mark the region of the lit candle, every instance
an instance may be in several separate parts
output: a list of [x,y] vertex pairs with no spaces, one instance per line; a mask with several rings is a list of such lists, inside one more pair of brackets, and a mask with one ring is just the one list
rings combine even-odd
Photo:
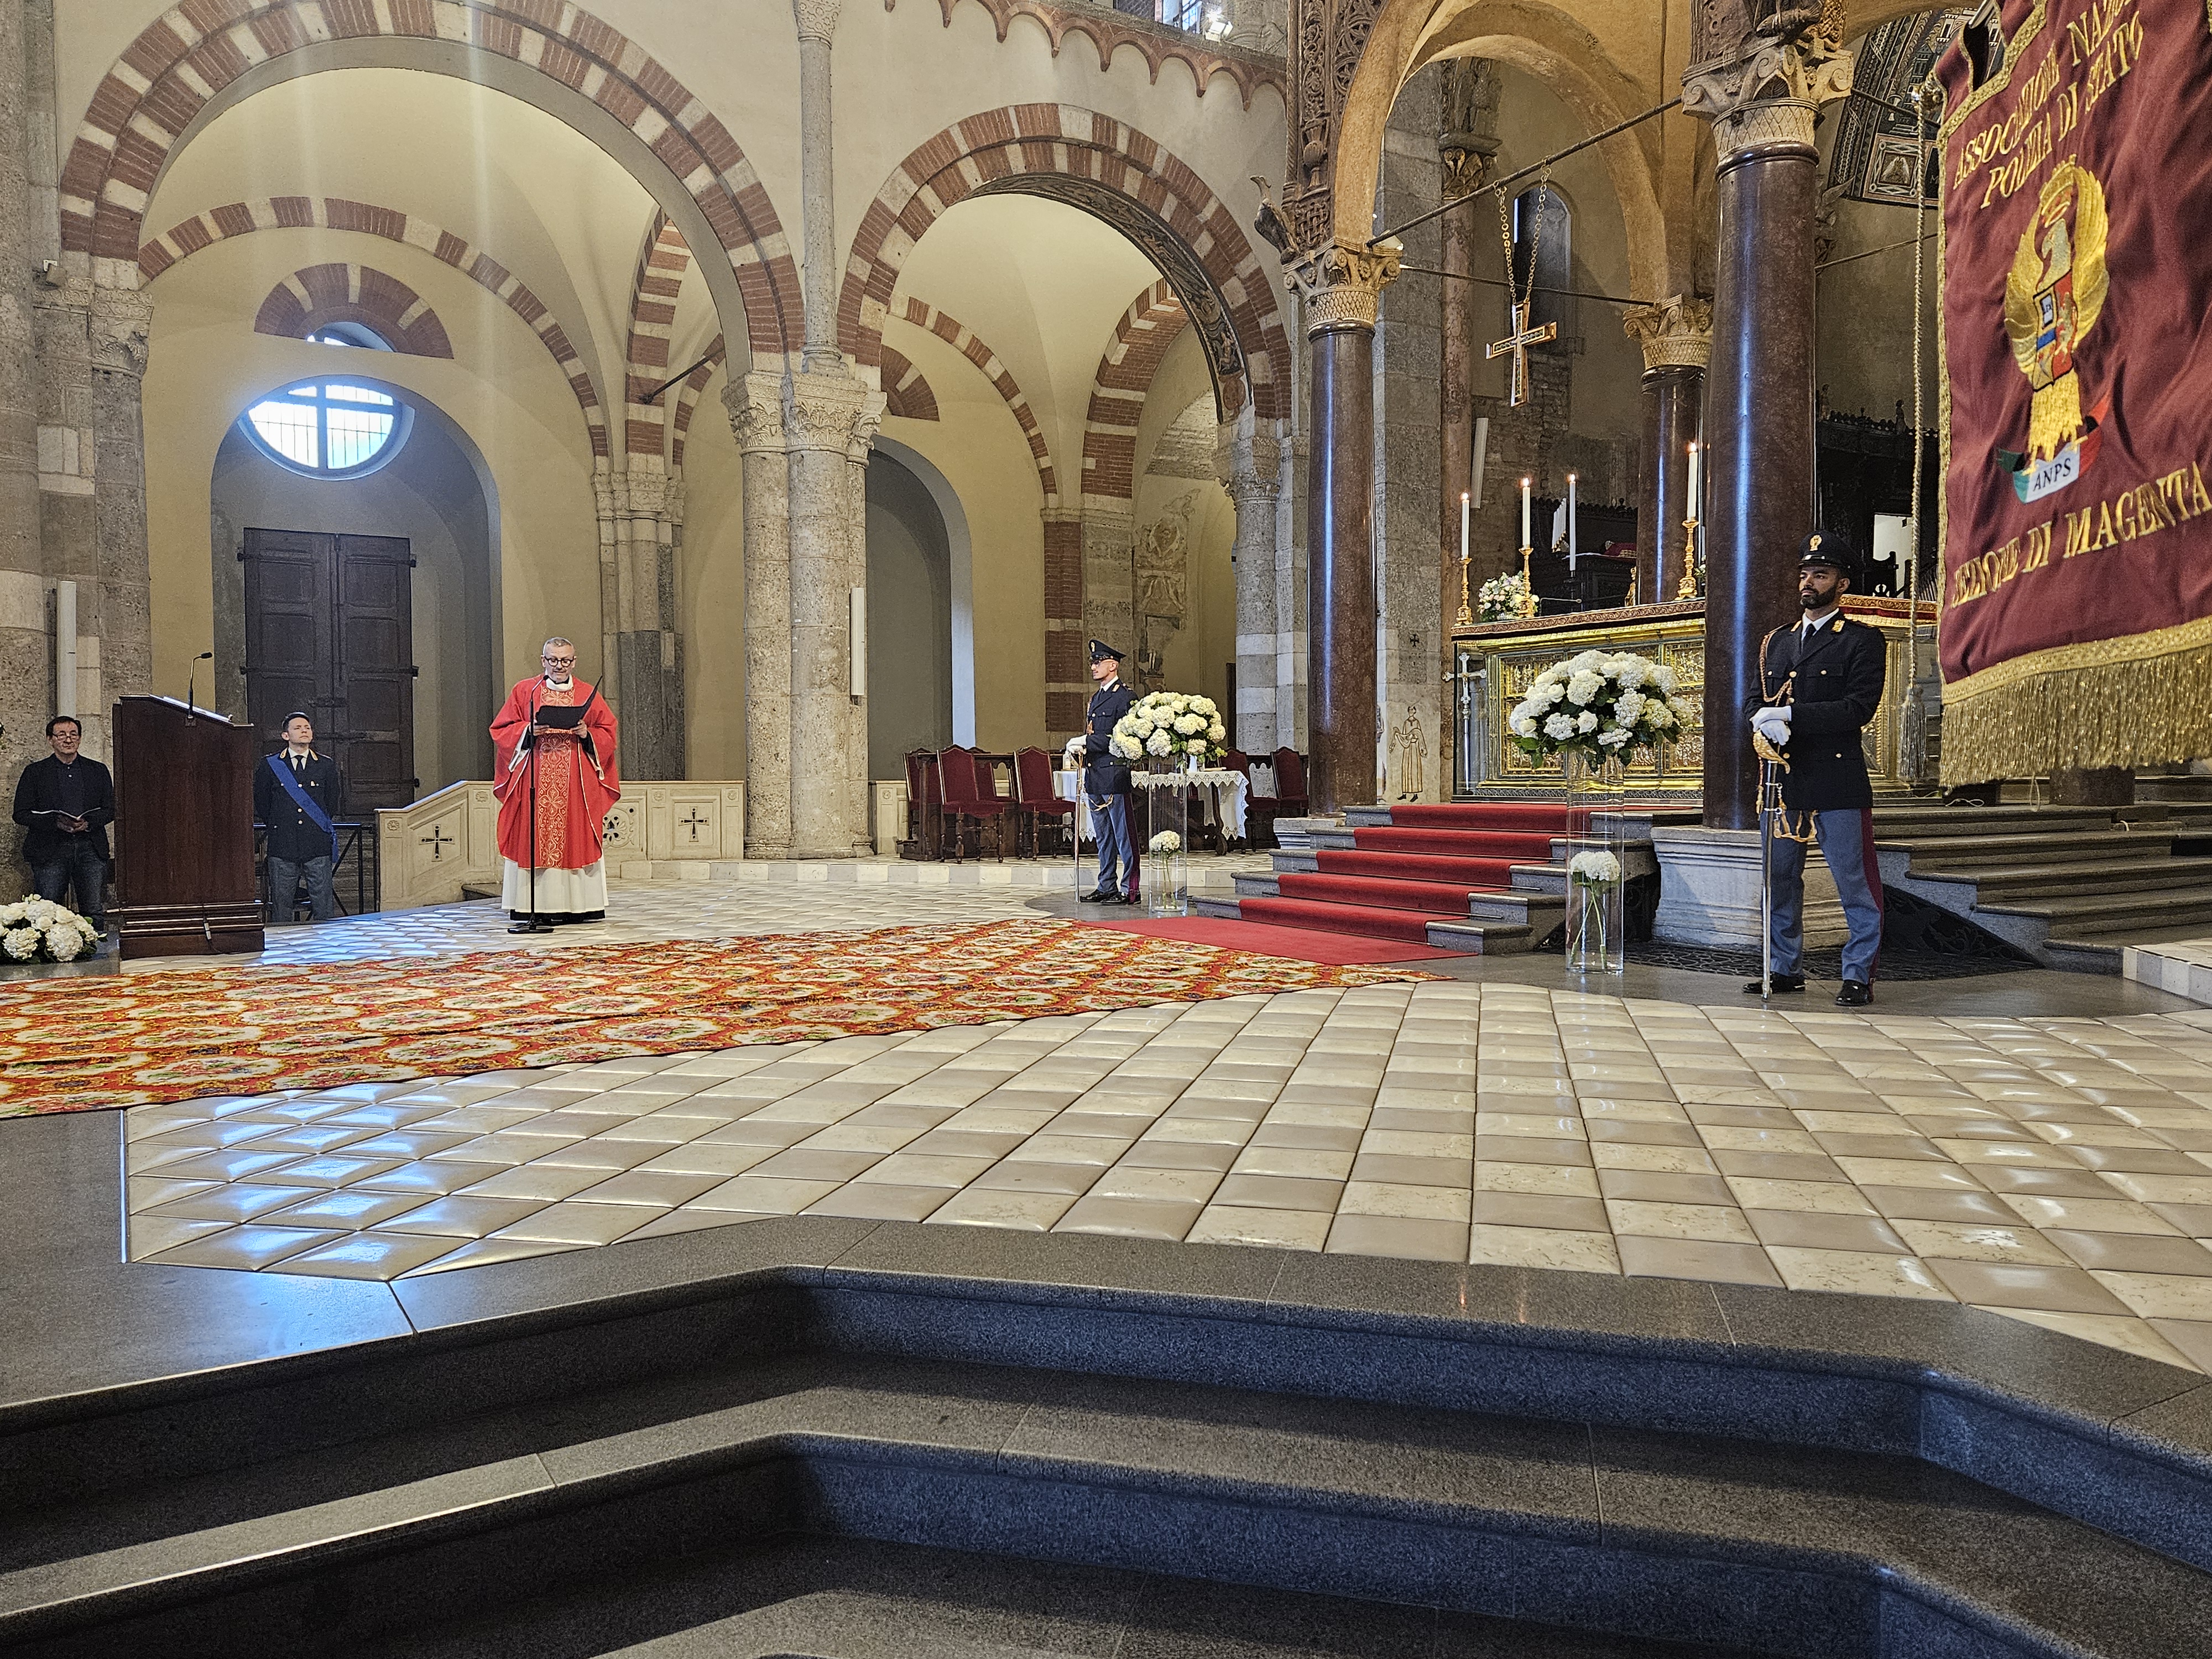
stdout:
[[1575,569],[1577,555],[1577,475],[1571,472],[1568,476],[1567,532],[1569,567],[1571,574]]
[[1461,558],[1463,564],[1469,559],[1470,508],[1470,492],[1463,491],[1462,495],[1461,548]]
[[1522,537],[1524,549],[1533,546],[1531,526],[1531,478],[1524,477],[1521,482],[1522,492]]
[[1686,516],[1693,520],[1699,517],[1700,462],[1700,445],[1693,441],[1689,445],[1689,469],[1687,495],[1688,506]]

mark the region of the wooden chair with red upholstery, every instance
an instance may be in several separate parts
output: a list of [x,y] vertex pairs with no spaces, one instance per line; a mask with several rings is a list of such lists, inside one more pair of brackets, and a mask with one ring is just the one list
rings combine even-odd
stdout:
[[1064,834],[1073,833],[1076,802],[1057,798],[1053,792],[1050,757],[1042,749],[1032,746],[1020,749],[1015,752],[1014,782],[1016,809],[1021,822],[1027,826],[1030,856],[1041,856],[1041,829],[1047,821],[1060,827]]
[[906,754],[904,760],[908,791],[907,835],[900,848],[901,856],[916,860],[941,859],[942,808],[941,773],[939,757],[932,751],[919,750]]
[[981,827],[988,821],[993,827],[994,858],[1003,862],[1005,826],[1015,804],[997,795],[988,767],[974,750],[956,746],[942,750],[938,757],[942,781],[942,810],[950,826],[952,856],[956,860],[964,860],[966,823],[972,818],[978,830],[977,852],[981,854]]
[[1273,795],[1251,798],[1248,802],[1248,820],[1254,848],[1279,846],[1273,828],[1276,817],[1302,816],[1308,811],[1308,802],[1302,760],[1295,750],[1286,747],[1277,750],[1273,757],[1275,786]]

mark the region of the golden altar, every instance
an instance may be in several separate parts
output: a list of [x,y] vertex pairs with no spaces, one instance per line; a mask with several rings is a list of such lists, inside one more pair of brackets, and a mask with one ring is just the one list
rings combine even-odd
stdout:
[[[1505,717],[1543,669],[1587,649],[1634,652],[1674,669],[1679,694],[1702,708],[1705,646],[1704,600],[1694,599],[1455,627],[1452,681],[1457,713],[1454,765],[1454,795],[1534,793],[1559,787],[1558,766],[1537,763],[1513,744]],[[1845,613],[1881,629],[1888,642],[1887,678],[1881,709],[1863,734],[1869,768],[1876,791],[1905,792],[1912,787],[1899,766],[1899,702],[1910,677],[1908,657],[1912,605],[1908,599],[1850,595],[1843,601]],[[1662,753],[1638,749],[1628,764],[1628,787],[1633,793],[1698,796],[1702,790],[1702,721],[1693,721],[1677,741],[1662,745]],[[1923,679],[1933,671],[1935,605],[1925,600],[1918,606],[1922,631],[1919,667]]]

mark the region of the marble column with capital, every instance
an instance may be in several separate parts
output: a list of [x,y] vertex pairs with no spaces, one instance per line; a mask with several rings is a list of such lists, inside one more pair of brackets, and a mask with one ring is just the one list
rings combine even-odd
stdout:
[[681,638],[678,629],[674,538],[670,511],[672,483],[657,457],[631,457],[617,507],[615,530],[616,560],[615,665],[626,768],[639,778],[671,779],[684,776],[685,721]]
[[46,748],[42,734],[50,679],[39,474],[39,390],[31,284],[32,185],[27,168],[28,145],[26,7],[0,5],[0,768],[9,778]]
[[789,786],[792,858],[848,858],[872,849],[864,809],[867,767],[866,701],[854,693],[853,592],[865,587],[865,556],[854,557],[862,535],[853,501],[851,452],[876,394],[848,373],[790,375],[783,385],[784,444],[789,469],[788,561],[790,666]]
[[789,856],[791,843],[790,757],[792,664],[789,546],[789,471],[785,449],[781,373],[757,371],[727,381],[721,392],[739,451],[744,589],[744,626],[746,764],[745,858],[777,860]]
[[1637,595],[1639,604],[1666,602],[1675,598],[1686,562],[1689,444],[1700,441],[1704,380],[1711,350],[1712,303],[1677,295],[1652,305],[1630,307],[1623,315],[1624,330],[1640,346],[1645,365],[1641,381],[1643,461],[1638,514]]
[[1276,561],[1283,440],[1278,432],[1259,430],[1248,406],[1237,421],[1219,427],[1215,453],[1215,470],[1233,504],[1236,516],[1232,557],[1236,603],[1236,696],[1229,720],[1232,745],[1249,754],[1267,755],[1278,745]]
[[1849,95],[1852,59],[1822,26],[1803,27],[1804,12],[1789,13],[1793,32],[1698,46],[1702,61],[1684,76],[1684,110],[1713,123],[1717,156],[1719,241],[1705,424],[1706,636],[1703,779],[1704,824],[1711,830],[1756,829],[1758,769],[1742,707],[1755,688],[1758,641],[1795,614],[1791,555],[1814,521],[1814,228],[1818,159],[1814,131],[1820,105]]
[[1381,292],[1398,274],[1401,251],[1390,242],[1372,248],[1338,243],[1304,254],[1291,265],[1291,282],[1301,296],[1310,357],[1307,597],[1309,799],[1316,814],[1332,814],[1376,800],[1379,728],[1373,528],[1376,476],[1373,345]]

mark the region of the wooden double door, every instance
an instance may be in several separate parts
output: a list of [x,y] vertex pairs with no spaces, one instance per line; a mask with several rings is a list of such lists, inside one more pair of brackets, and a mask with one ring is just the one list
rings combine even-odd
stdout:
[[264,741],[274,743],[289,713],[305,710],[316,725],[316,749],[336,758],[343,776],[346,816],[364,818],[375,808],[409,805],[417,793],[414,762],[410,543],[405,538],[252,528],[244,533],[246,712]]

